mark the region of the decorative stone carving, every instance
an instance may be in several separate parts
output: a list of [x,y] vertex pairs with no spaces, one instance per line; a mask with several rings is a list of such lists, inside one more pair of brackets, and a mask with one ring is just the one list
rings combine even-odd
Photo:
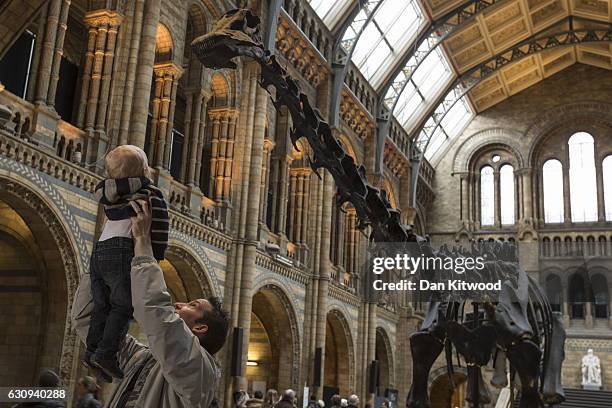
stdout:
[[588,389],[592,389],[599,390],[602,384],[601,373],[601,368],[600,359],[593,354],[593,349],[588,349],[587,353],[582,359],[581,365],[582,377],[582,384],[583,388]]

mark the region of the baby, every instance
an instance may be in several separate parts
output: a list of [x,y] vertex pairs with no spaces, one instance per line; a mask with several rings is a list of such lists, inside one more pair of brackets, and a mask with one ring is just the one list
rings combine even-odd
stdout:
[[91,287],[94,306],[86,343],[87,347],[84,362],[87,367],[101,370],[108,381],[110,377],[121,379],[124,375],[118,363],[117,354],[121,342],[125,337],[133,311],[131,299],[131,261],[134,256],[130,217],[137,215],[129,202],[140,199],[150,202],[152,215],[151,238],[155,258],[159,261],[163,259],[168,240],[168,215],[166,203],[160,190],[151,183],[147,157],[143,150],[133,145],[122,145],[109,152],[104,159],[108,178],[96,185],[96,197],[104,207],[104,211],[107,219],[100,238],[94,245],[90,263]]

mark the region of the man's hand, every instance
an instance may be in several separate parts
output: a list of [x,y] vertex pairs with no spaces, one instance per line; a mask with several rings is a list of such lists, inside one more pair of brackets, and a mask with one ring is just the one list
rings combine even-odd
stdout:
[[130,201],[130,204],[133,208],[136,214],[137,215],[131,218],[132,230],[132,235],[134,239],[134,256],[149,256],[153,257],[153,254],[151,240],[151,227],[152,219],[149,202],[142,200]]

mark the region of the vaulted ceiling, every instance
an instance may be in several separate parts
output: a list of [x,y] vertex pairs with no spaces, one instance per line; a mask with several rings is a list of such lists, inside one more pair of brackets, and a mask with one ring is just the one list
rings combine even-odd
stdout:
[[[606,29],[612,24],[612,16],[610,0],[513,0],[497,2],[494,6],[489,7],[447,39],[442,46],[458,74],[463,74],[479,64],[533,36],[537,36],[565,31],[571,29],[601,28]],[[468,95],[476,111],[480,112],[525,89],[577,62],[588,64],[607,69],[612,69],[612,42],[598,43],[560,47],[534,54],[502,68],[476,86]],[[422,0],[423,4],[435,20],[465,2],[461,1],[433,0]]]

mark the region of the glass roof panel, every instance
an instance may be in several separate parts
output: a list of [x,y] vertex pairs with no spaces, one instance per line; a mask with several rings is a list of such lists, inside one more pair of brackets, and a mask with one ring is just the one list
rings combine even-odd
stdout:
[[448,138],[447,134],[444,131],[440,126],[435,132],[430,141],[426,151],[424,155],[427,160],[431,160],[431,159],[437,152],[441,147],[443,145],[447,142]]
[[[352,60],[364,76],[376,88],[376,81],[384,77],[385,71],[380,68],[386,66],[391,66],[394,59],[399,57],[403,51],[412,41],[416,33],[424,20],[422,12],[413,0],[385,0],[359,38],[352,56]],[[345,37],[354,33],[346,33]]]
[[[436,49],[421,63],[413,74],[409,82],[399,96],[398,101],[393,113],[398,119],[403,118],[400,122],[409,133],[412,130],[420,116],[434,101],[437,95],[440,91],[448,82],[452,80],[452,73],[442,54]],[[417,104],[403,104],[400,102],[412,96],[414,88],[420,97]],[[411,112],[404,112],[407,108]]]
[[330,29],[333,24],[337,19],[346,9],[349,4],[353,2],[353,0],[308,0],[311,6],[317,14]]
[[[436,130],[430,140],[424,155],[427,160],[431,160],[449,141],[458,136],[459,136],[474,116],[465,98],[458,100],[441,121],[440,125]],[[420,137],[424,136],[424,132],[421,132]]]

